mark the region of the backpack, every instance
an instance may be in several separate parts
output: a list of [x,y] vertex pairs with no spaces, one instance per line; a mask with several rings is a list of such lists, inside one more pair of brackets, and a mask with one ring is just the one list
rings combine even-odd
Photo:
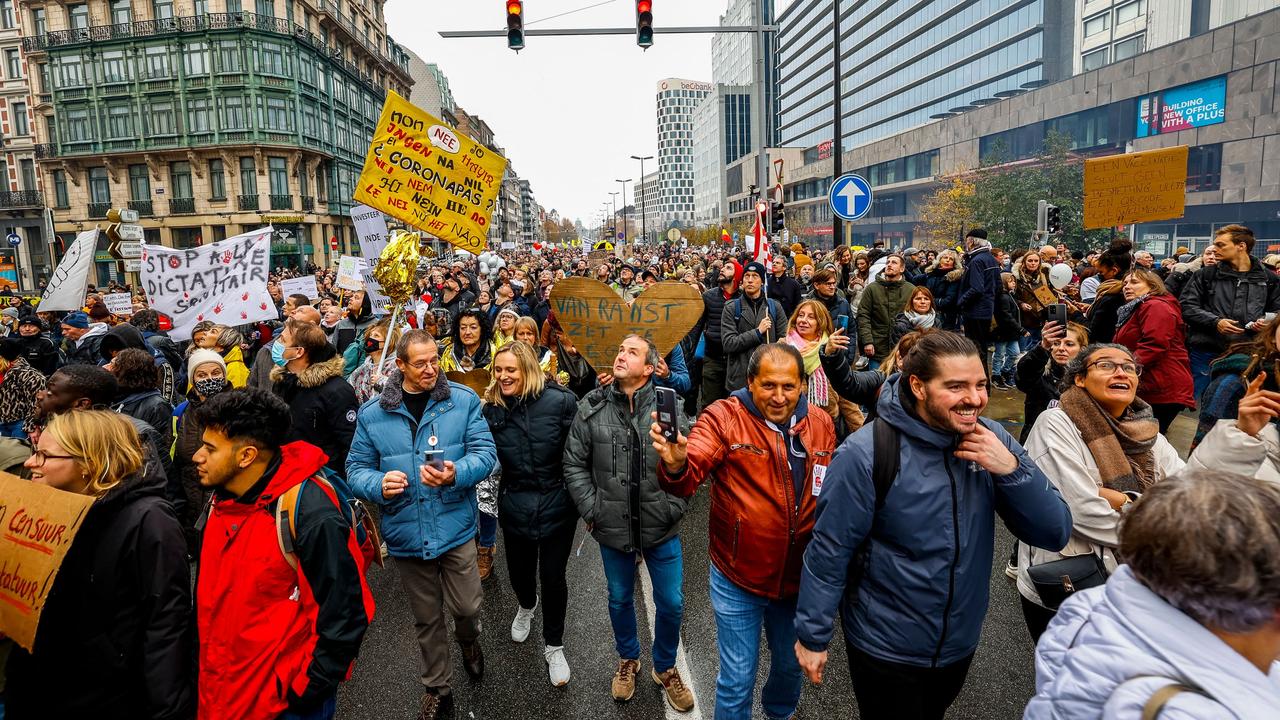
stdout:
[[[875,490],[875,502],[872,524],[884,505],[887,496],[900,470],[900,460],[901,440],[899,431],[885,420],[878,418],[870,421],[873,437],[872,478]],[[845,602],[851,606],[856,603],[858,588],[868,565],[870,552],[871,530],[855,550],[851,559],[845,593]]]
[[359,500],[354,498],[341,478],[327,469],[322,469],[321,473],[307,479],[284,492],[277,501],[275,515],[279,545],[286,562],[296,571],[298,567],[296,551],[296,521],[303,488],[310,482],[315,482],[338,508],[354,533],[361,552],[360,567],[362,574],[366,574],[371,565],[376,564],[380,567],[384,565],[381,553],[381,539],[376,525],[366,506]]
[[[778,315],[783,315],[781,305],[775,300],[766,297],[766,311],[768,316],[772,319],[776,307]],[[735,300],[735,311],[734,309],[735,324],[741,321],[742,317],[743,302],[740,294]]]

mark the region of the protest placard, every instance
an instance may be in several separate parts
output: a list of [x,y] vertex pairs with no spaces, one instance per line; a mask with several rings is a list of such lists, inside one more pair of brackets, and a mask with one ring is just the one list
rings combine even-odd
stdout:
[[12,638],[22,647],[31,650],[42,610],[61,564],[94,498],[27,481],[0,471],[0,604],[0,632]]
[[373,269],[369,267],[364,267],[361,271],[362,278],[364,283],[364,290],[369,297],[374,315],[387,315],[391,313],[388,307],[391,303],[391,299],[386,296],[377,280],[372,275]]
[[170,316],[174,328],[169,334],[175,340],[188,340],[195,323],[208,320],[227,325],[239,325],[278,318],[278,313],[267,287],[273,229],[270,226],[201,247],[176,249],[155,245],[143,244],[141,281],[151,308]]
[[637,334],[650,339],[664,356],[692,330],[703,312],[703,304],[700,294],[692,286],[675,281],[655,284],[646,290],[628,307],[618,294],[608,286],[590,278],[570,277],[556,283],[551,294],[551,307],[559,323],[583,357],[599,372],[609,372],[612,367],[622,340],[630,334]]
[[315,277],[310,275],[300,277],[285,279],[281,281],[280,285],[283,296],[287,298],[289,295],[300,294],[305,296],[311,300],[316,300],[320,297]]
[[350,210],[362,256],[371,262],[375,262],[388,243],[389,235],[385,217],[379,210],[360,204],[354,204]]
[[505,158],[454,130],[438,119],[389,90],[353,198],[465,250],[478,254],[486,248],[489,225],[507,165]]
[[1133,223],[1175,219],[1184,216],[1188,154],[1187,145],[1169,148],[1087,159],[1084,168],[1084,229],[1106,228]]
[[104,304],[108,311],[117,316],[131,316],[133,313],[133,305],[131,293],[113,293],[103,295],[102,298]]
[[349,256],[342,256],[339,262],[336,283],[338,287],[346,290],[357,291],[363,289],[363,283],[362,272],[365,266],[364,258]]
[[85,296],[90,271],[93,266],[98,232],[95,228],[80,233],[66,252],[50,278],[39,305],[41,311],[70,311],[79,310],[84,306]]

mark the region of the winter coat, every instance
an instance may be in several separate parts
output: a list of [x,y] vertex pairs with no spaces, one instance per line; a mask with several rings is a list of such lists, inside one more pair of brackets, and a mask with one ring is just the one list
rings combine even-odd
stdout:
[[239,498],[217,491],[205,527],[196,594],[199,637],[199,720],[273,720],[285,711],[306,712],[333,694],[349,672],[374,612],[374,601],[361,569],[361,552],[348,521],[338,509],[339,498],[312,481],[300,493],[294,534],[297,569],[290,565],[283,554],[275,516],[279,499],[285,492],[319,473],[328,458],[312,444],[297,442],[284,445],[259,482]]
[[[721,337],[721,322],[724,305],[728,302],[721,287],[716,286],[708,289],[702,295],[704,306],[704,311],[701,322],[701,326],[705,337],[704,354],[707,359],[723,360],[725,355]],[[737,296],[736,289],[729,299]]]
[[1191,276],[1180,296],[1183,318],[1190,329],[1188,344],[1193,349],[1219,353],[1232,343],[1253,338],[1255,333],[1247,330],[1243,335],[1225,335],[1217,331],[1216,321],[1226,318],[1234,320],[1242,328],[1267,314],[1280,311],[1280,278],[1266,270],[1259,260],[1251,257],[1251,269],[1242,273],[1227,263],[1221,263],[1202,269]]
[[143,339],[152,350],[159,353],[174,370],[176,388],[187,388],[187,370],[185,360],[174,341],[165,334],[151,331],[141,331]]
[[[804,460],[790,467],[788,442],[764,420],[745,388],[707,407],[688,436],[688,463],[680,475],[671,475],[660,465],[658,479],[665,490],[681,497],[692,497],[700,484],[711,479],[709,529],[711,562],[735,585],[755,595],[777,599],[794,597],[798,592],[803,553],[812,535],[816,498],[835,448],[835,430],[830,416],[824,412],[811,412],[806,399],[801,399],[788,432],[804,450]],[[798,487],[794,474],[800,470]]]
[[[1200,407],[1196,433],[1190,447],[1193,451],[1208,432],[1222,419],[1236,419],[1238,415],[1238,405],[1248,390],[1242,374],[1252,361],[1250,355],[1243,353],[1231,353],[1210,363],[1210,381],[1199,398]],[[1274,391],[1280,388],[1277,379],[1269,373],[1263,388]]]
[[768,297],[778,301],[782,307],[784,315],[789,318],[802,299],[804,293],[802,287],[796,279],[785,274],[780,278],[771,274],[768,279]]
[[906,306],[915,287],[904,281],[889,281],[879,279],[867,285],[862,295],[857,313],[857,322],[859,339],[863,346],[870,344],[874,346],[874,359],[884,359],[893,348],[892,337],[894,319]]
[[832,387],[841,399],[871,408],[873,416],[879,391],[885,380],[885,375],[876,370],[857,371],[853,369],[849,354],[845,353],[825,354],[820,352],[819,357],[825,374]]
[[[923,322],[924,318],[919,318],[915,320],[905,312],[899,312],[894,319],[893,326],[889,342],[888,347],[896,347],[902,337],[921,328],[918,322]],[[934,311],[934,328],[939,328],[941,323],[941,316]]]
[[1197,257],[1190,262],[1175,264],[1166,274],[1164,278],[1167,290],[1177,298],[1181,299],[1181,293],[1192,276],[1203,267],[1203,257]]
[[1042,287],[1053,289],[1048,278],[1048,268],[1042,263],[1037,273],[1030,275],[1024,269],[1022,263],[1022,257],[1012,265],[1012,272],[1017,282],[1015,296],[1018,303],[1029,305],[1033,310],[1023,312],[1022,323],[1024,327],[1030,330],[1035,330],[1043,326],[1045,306],[1036,295],[1035,290]]
[[1123,295],[1123,282],[1114,278],[1100,284],[1097,295],[1092,303],[1086,316],[1089,326],[1089,338],[1091,343],[1113,343],[1118,321],[1118,311],[1126,302]]
[[[1028,575],[1028,568],[1065,557],[1092,553],[1100,556],[1109,572],[1118,566],[1115,553],[1119,545],[1118,527],[1121,516],[1098,491],[1101,486],[1100,472],[1079,430],[1064,410],[1056,406],[1041,414],[1027,439],[1026,451],[1031,460],[1041,469],[1068,504],[1071,512],[1072,531],[1069,542],[1049,548],[1023,542],[1019,548],[1018,590],[1023,597],[1039,605],[1043,604]],[[1157,434],[1153,452],[1158,482],[1182,470],[1185,464],[1163,434]]]
[[340,354],[346,351],[347,347],[354,343],[362,342],[365,331],[371,326],[377,322],[377,318],[370,313],[365,315],[363,308],[360,316],[354,319],[350,318],[343,318],[338,324],[334,332],[330,337],[331,342]]
[[507,408],[496,404],[486,404],[482,411],[493,437],[502,474],[499,490],[499,519],[504,531],[532,541],[573,531],[578,517],[574,504],[565,487],[563,462],[565,445],[578,407],[577,398],[569,390],[549,382],[540,394],[530,399],[509,399]]
[[[901,404],[901,375],[889,377],[879,396],[877,422],[887,422],[897,429],[901,445],[900,472],[877,513],[872,479],[874,423],[866,425],[842,444],[826,476],[818,502],[815,530],[805,556],[795,622],[799,642],[813,651],[824,650],[833,637],[836,612],[840,610],[846,640],[860,650],[881,660],[917,666],[942,667],[967,658],[976,650],[988,605],[996,513],[1020,540],[1034,545],[1062,547],[1068,540],[1072,521],[1067,505],[1023,449],[996,421],[979,419],[1019,459],[1016,471],[999,477],[954,456],[958,436],[927,425]],[[868,542],[868,563],[857,591],[857,603],[843,602],[853,552],[865,538]]]
[[257,350],[246,386],[270,391],[272,384],[271,373],[276,367],[272,358],[271,351],[274,340]]
[[1015,380],[1016,388],[1024,394],[1024,425],[1018,442],[1025,443],[1028,436],[1038,417],[1049,407],[1056,407],[1061,395],[1059,385],[1066,369],[1054,362],[1049,354],[1040,344],[1036,344],[1023,355],[1016,365]]
[[283,368],[274,368],[272,372],[273,392],[289,404],[292,421],[287,441],[306,441],[318,446],[329,459],[328,467],[339,475],[344,475],[347,456],[355,430],[359,405],[353,388],[341,377],[342,357],[336,356],[326,361],[313,364],[296,375]]
[[968,252],[965,257],[965,268],[961,280],[961,289],[958,304],[964,320],[989,320],[994,316],[996,299],[1001,292],[1000,276],[1001,270],[989,247],[981,247]]
[[226,367],[225,375],[228,382],[233,388],[242,388],[248,385],[250,371],[244,362],[242,349],[237,346],[227,350],[223,357]]
[[1280,429],[1274,421],[1263,426],[1256,437],[1248,434],[1238,428],[1237,419],[1220,419],[1201,440],[1187,460],[1188,470],[1199,471],[1211,470],[1235,473],[1280,484]]
[[1144,706],[1158,690],[1175,683],[1199,689],[1195,692],[1183,691],[1168,701],[1159,716],[1159,720],[1204,720],[1210,718],[1253,720],[1273,718],[1280,707],[1280,665],[1273,664],[1269,678],[1209,630],[1164,600],[1136,578],[1128,566],[1121,566],[1104,586],[1081,591],[1066,600],[1040,641],[1036,651],[1036,693],[1025,709],[1024,720],[1084,720],[1104,717],[1110,720],[1141,720]]
[[[750,355],[759,345],[778,341],[786,337],[788,329],[788,319],[778,301],[759,298],[754,301],[740,295],[732,300],[725,302],[721,315],[721,338],[727,360],[725,376],[726,389],[731,392],[745,386]],[[773,326],[767,333],[762,333],[757,329],[767,311]]]
[[[441,379],[425,409],[419,423],[403,405],[403,377],[397,369],[388,379],[381,396],[363,404],[347,461],[347,482],[355,495],[382,508],[381,531],[392,556],[431,560],[475,538],[478,522],[475,486],[495,468],[496,454],[491,432],[482,414],[480,398],[466,386]],[[432,449],[442,451],[440,459],[455,463],[456,478],[452,486],[430,487],[419,481],[425,451]],[[382,496],[382,478],[389,471],[403,472],[410,482],[403,493],[388,500]],[[431,438],[438,440],[434,448],[428,443]]]
[[165,500],[163,478],[134,475],[110,490],[92,504],[55,578],[43,610],[32,654],[15,646],[9,659],[5,702],[9,717],[98,718],[105,720],[163,719],[186,720],[194,711],[194,641],[190,576],[181,529],[170,504]]
[[13,423],[27,420],[32,415],[35,405],[36,393],[44,389],[46,384],[46,377],[28,364],[24,358],[18,357],[3,375],[0,385],[0,423]]
[[[162,353],[146,343],[141,332],[135,327],[127,323],[122,323],[110,329],[103,337],[99,345],[99,365],[105,365],[110,362],[114,354],[126,349],[139,349],[145,351],[151,355],[160,375],[159,390],[164,399],[172,406],[183,390],[176,385],[177,371],[168,361]],[[157,430],[162,430],[168,423],[157,426]]]
[[101,360],[99,349],[101,343],[110,328],[104,323],[92,323],[85,334],[77,341],[66,340],[66,364],[82,364],[99,365]]
[[114,402],[110,407],[113,411],[136,419],[145,423],[155,430],[158,436],[155,441],[157,451],[166,467],[166,475],[170,470],[170,452],[173,444],[172,423],[173,406],[163,398],[158,390],[151,389],[128,393]]
[[954,268],[949,270],[937,267],[936,262],[925,276],[924,284],[933,295],[935,308],[941,313],[944,329],[958,329],[961,325],[960,320],[961,314],[959,303],[961,288],[961,282],[964,272],[963,265],[958,265]]
[[1114,341],[1132,350],[1135,358],[1144,368],[1139,384],[1138,397],[1151,404],[1179,404],[1194,409],[1193,386],[1181,312],[1178,302],[1172,295],[1148,295],[1116,331]]
[[11,336],[23,347],[23,355],[30,366],[46,376],[50,375],[62,365],[62,357],[54,343],[42,334],[28,337],[19,334]]
[[580,401],[564,452],[564,474],[566,487],[576,506],[578,513],[592,528],[592,535],[600,544],[624,552],[633,552],[658,545],[677,535],[680,522],[687,508],[686,501],[661,489],[657,476],[659,460],[649,437],[651,415],[656,409],[656,390],[651,381],[635,391],[632,404],[615,383],[592,391]]
[[1023,315],[1014,294],[1007,291],[1001,291],[997,299],[996,326],[992,339],[996,342],[1005,342],[1018,341],[1024,334],[1022,319]]
[[664,358],[669,372],[667,378],[658,378],[655,374],[654,381],[657,386],[669,388],[675,390],[677,394],[683,396],[688,394],[692,386],[687,363],[681,345],[677,343]]

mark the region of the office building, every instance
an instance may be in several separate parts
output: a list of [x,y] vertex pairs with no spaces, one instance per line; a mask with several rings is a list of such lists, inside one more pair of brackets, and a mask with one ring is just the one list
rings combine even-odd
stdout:
[[754,150],[752,126],[755,118],[752,105],[754,94],[750,86],[733,86],[717,84],[714,91],[698,104],[693,114],[694,223],[700,226],[721,223],[726,216],[724,181],[725,168]]
[[1075,26],[1074,70],[1078,73],[1095,69],[1220,27],[1276,7],[1276,0],[1192,0],[1188,2],[1163,2],[1159,0],[1076,0],[1076,15],[1080,20]]
[[[755,86],[756,35],[747,33],[725,33],[712,36],[712,83],[716,85],[741,86]],[[748,26],[756,24],[772,24],[774,20],[774,0],[728,0],[728,7],[719,22],[719,26]],[[766,102],[768,110],[765,120],[766,144],[776,144],[777,89],[777,75],[775,34],[765,34],[765,49],[764,82],[768,95]]]
[[710,83],[670,78],[659,82],[656,99],[658,127],[658,169],[660,188],[659,216],[664,229],[669,226],[690,226],[694,220],[693,127],[693,115],[698,103],[714,91]]
[[[22,42],[31,75],[39,78],[35,125],[40,172],[51,197],[55,229],[64,240],[100,222],[110,208],[126,205],[140,213],[148,242],[178,247],[201,245],[268,224],[275,225],[271,262],[276,265],[329,264],[334,239],[340,253],[359,253],[349,216],[352,195],[387,89],[408,96],[412,82],[407,54],[386,33],[381,2],[259,0],[251,5],[237,0],[92,0],[80,3],[21,1],[27,33]],[[115,276],[115,263],[99,255],[98,282]]]
[[643,242],[647,244],[653,243],[661,227],[660,215],[661,187],[659,179],[659,173],[655,171],[645,175],[641,182],[637,184],[635,191],[636,203],[639,213],[636,224]]

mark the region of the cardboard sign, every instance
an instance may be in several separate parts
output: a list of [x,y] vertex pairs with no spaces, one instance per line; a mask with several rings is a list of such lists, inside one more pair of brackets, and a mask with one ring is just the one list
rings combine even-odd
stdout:
[[61,564],[94,498],[67,492],[26,481],[7,473],[0,472],[0,633],[13,638],[21,647],[31,650],[42,610]]
[[364,289],[370,300],[373,314],[379,316],[391,314],[388,308],[392,300],[384,294],[378,281],[373,277],[373,269],[366,266],[361,268],[361,274],[364,285]]
[[364,289],[363,276],[362,271],[366,263],[363,258],[348,256],[342,256],[339,262],[336,283],[338,287],[347,290],[356,291]]
[[448,380],[465,386],[475,391],[478,395],[483,395],[491,381],[491,377],[489,371],[482,369],[476,369],[468,372],[454,371],[447,372],[446,376]]
[[350,210],[362,256],[375,262],[388,243],[389,235],[385,218],[379,210],[355,203]]
[[131,316],[133,312],[132,296],[128,293],[114,293],[103,295],[102,298],[103,302],[108,311],[117,316]]
[[489,226],[507,166],[505,158],[451,128],[443,122],[389,90],[353,198],[476,255],[486,249]]
[[1059,302],[1058,297],[1048,285],[1041,285],[1034,288],[1033,293],[1036,299],[1042,307],[1047,307]]
[[319,298],[319,293],[315,277],[311,275],[300,277],[282,280],[280,284],[282,293],[285,298],[294,294],[300,294],[304,295],[310,299],[315,300]]
[[550,296],[552,311],[563,329],[582,356],[599,372],[611,371],[622,340],[633,333],[642,336],[653,342],[661,355],[665,356],[693,329],[704,310],[701,296],[693,286],[674,281],[658,283],[646,290],[629,307],[612,288],[593,279],[571,276],[556,283]]
[[1099,229],[1134,223],[1176,219],[1184,216],[1188,155],[1187,145],[1169,148],[1110,156],[1086,160],[1084,170],[1084,229]]
[[41,311],[70,311],[79,310],[83,307],[90,271],[93,266],[98,232],[95,228],[80,233],[61,259],[48,283],[39,305]]

